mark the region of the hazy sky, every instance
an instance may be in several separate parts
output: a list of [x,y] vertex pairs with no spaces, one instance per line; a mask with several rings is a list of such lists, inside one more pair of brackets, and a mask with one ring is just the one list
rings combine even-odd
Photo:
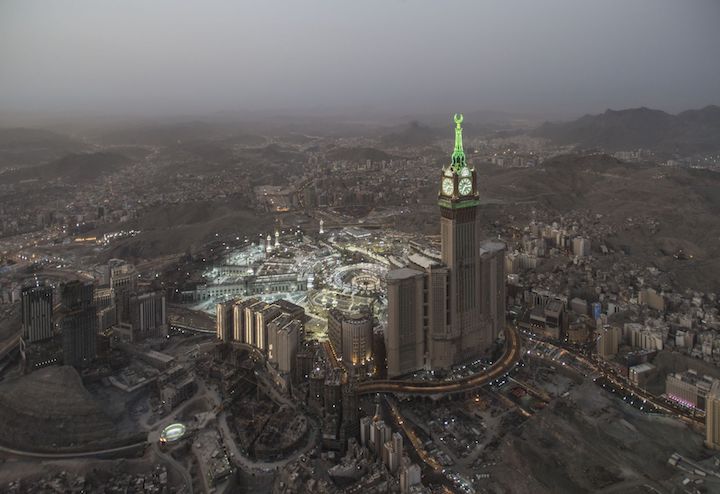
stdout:
[[180,114],[246,110],[261,111],[316,111],[439,112],[484,109],[569,115],[643,105],[673,111],[720,103],[720,1],[716,0],[433,0],[297,0],[289,1],[157,0],[0,0],[0,112],[68,112],[92,114]]

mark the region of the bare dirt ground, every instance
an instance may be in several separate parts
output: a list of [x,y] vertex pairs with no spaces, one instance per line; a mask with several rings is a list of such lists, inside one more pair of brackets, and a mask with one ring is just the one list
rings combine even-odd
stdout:
[[652,492],[646,485],[661,492],[671,492],[678,484],[671,479],[677,472],[666,462],[675,451],[695,461],[706,459],[713,454],[704,448],[702,435],[674,419],[647,415],[602,392],[591,381],[573,389],[567,397],[555,400],[551,405],[507,434],[496,453],[497,463],[490,472],[489,492],[510,493]]

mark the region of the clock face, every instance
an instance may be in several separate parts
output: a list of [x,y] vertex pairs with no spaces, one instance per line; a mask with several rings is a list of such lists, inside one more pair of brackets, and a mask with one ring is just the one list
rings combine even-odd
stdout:
[[448,178],[444,178],[442,182],[442,193],[448,196],[452,195],[453,191],[454,188],[452,179]]
[[472,191],[472,183],[470,179],[468,178],[464,178],[460,180],[458,189],[461,195],[469,195]]

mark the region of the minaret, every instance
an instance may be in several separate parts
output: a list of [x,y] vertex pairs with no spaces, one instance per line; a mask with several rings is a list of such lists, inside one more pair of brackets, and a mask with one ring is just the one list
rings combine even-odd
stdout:
[[279,235],[280,237],[279,227],[277,221],[276,222],[274,236],[275,236],[275,240],[274,247],[277,249],[279,246]]
[[324,223],[323,219],[320,219],[319,224],[319,233],[321,236],[324,232],[324,231],[323,227]]
[[269,253],[272,251],[272,243],[271,236],[272,235],[268,234],[266,240],[266,252]]

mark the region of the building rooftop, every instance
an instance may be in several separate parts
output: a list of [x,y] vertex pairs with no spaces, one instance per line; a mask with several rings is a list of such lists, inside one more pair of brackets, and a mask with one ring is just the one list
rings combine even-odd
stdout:
[[547,304],[545,308],[545,312],[548,313],[555,314],[559,314],[563,309],[563,302],[557,299],[551,299]]
[[425,274],[421,271],[405,267],[407,268],[402,268],[388,271],[386,279],[387,281],[394,280],[399,280],[408,279]]
[[483,241],[480,245],[480,251],[481,255],[485,253],[492,253],[501,251],[506,249],[506,245],[503,241],[492,239],[494,240],[489,240]]
[[408,255],[408,259],[411,263],[423,268],[423,269],[427,269],[433,266],[436,266],[441,264],[435,259],[419,254],[413,254],[409,256]]
[[651,371],[655,369],[655,365],[648,363],[644,363],[637,365],[630,368],[631,371],[637,373],[641,373]]

